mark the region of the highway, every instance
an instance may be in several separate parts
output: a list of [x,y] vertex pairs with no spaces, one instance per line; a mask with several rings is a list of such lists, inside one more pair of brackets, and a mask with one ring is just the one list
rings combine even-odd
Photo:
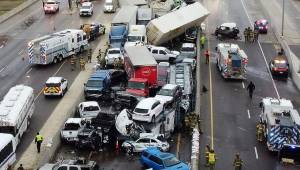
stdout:
[[[60,99],[56,98],[45,99],[41,91],[45,82],[49,76],[64,76],[69,82],[69,87],[79,72],[79,68],[75,71],[71,72],[69,61],[65,60],[61,63],[55,65],[41,66],[31,66],[28,64],[27,51],[27,45],[28,41],[43,35],[68,28],[79,28],[80,24],[96,21],[108,25],[113,15],[109,14],[104,16],[101,6],[103,5],[103,1],[94,1],[95,7],[93,17],[79,18],[78,9],[73,9],[73,13],[69,11],[66,1],[61,1],[59,13],[52,15],[45,15],[43,11],[41,2],[39,1],[30,7],[0,25],[0,34],[4,41],[3,45],[0,49],[0,75],[1,79],[0,84],[0,95],[3,96],[12,85],[23,83],[34,88],[36,99],[36,108],[31,120],[31,123],[29,128],[23,137],[21,145],[19,145],[17,152],[17,157],[19,157],[30,144],[39,130],[48,118],[58,103]],[[96,41],[90,43],[91,47],[94,48],[102,37],[100,36]]]
[[[236,22],[242,34],[244,29],[249,26],[251,27],[256,19],[265,18],[264,13],[260,7],[260,4],[255,1],[233,0],[216,0],[212,1],[204,1],[205,6],[208,8],[211,14],[207,20],[208,30],[208,47],[212,53],[210,65],[206,65],[203,57],[201,64],[201,72],[202,84],[209,88],[209,93],[202,94],[201,117],[203,124],[203,131],[201,147],[201,163],[200,167],[204,167],[204,148],[207,143],[214,148],[217,158],[216,169],[233,169],[233,162],[235,154],[239,152],[245,164],[245,169],[277,169],[279,166],[276,159],[276,154],[268,151],[265,145],[257,142],[255,135],[256,131],[255,127],[258,120],[260,111],[259,106],[260,100],[264,97],[281,97],[291,99],[296,108],[299,108],[299,92],[294,85],[291,79],[286,81],[277,80],[273,80],[269,73],[267,65],[278,49],[277,43],[271,31],[266,35],[261,35],[259,42],[245,44],[243,39],[236,41],[231,40],[226,42],[236,43],[245,51],[249,58],[247,70],[247,80],[243,81],[236,81],[224,80],[216,68],[216,62],[214,49],[218,43],[225,42],[218,40],[212,35],[217,25],[227,22]],[[251,101],[246,90],[249,81],[253,81],[256,86],[254,97]]]

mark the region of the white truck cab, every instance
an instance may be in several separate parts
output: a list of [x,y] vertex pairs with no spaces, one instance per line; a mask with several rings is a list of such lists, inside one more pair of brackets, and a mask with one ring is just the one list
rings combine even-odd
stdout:
[[82,3],[82,5],[80,9],[79,15],[82,16],[92,16],[93,14],[93,6],[92,2],[86,2]]
[[132,46],[143,45],[147,44],[147,43],[146,26],[144,25],[130,25],[128,37],[127,35],[127,41],[124,46],[126,47],[127,46]]
[[69,142],[74,142],[78,140],[78,132],[83,128],[84,128],[86,122],[85,119],[79,118],[68,118],[66,122],[65,122],[62,130],[61,131],[61,137],[62,141]]
[[44,91],[43,90],[45,98],[46,97],[49,96],[59,96],[63,97],[66,92],[67,92],[68,88],[68,82],[65,78],[61,77],[49,77],[45,84]]
[[86,118],[88,119],[97,117],[97,116],[101,110],[99,104],[95,101],[89,101],[85,102],[81,102],[78,106],[78,111],[81,118]]

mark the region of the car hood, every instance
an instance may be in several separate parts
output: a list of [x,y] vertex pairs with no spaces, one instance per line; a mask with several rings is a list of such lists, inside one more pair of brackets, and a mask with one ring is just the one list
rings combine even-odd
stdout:
[[93,90],[102,91],[103,87],[97,88],[98,87],[93,87],[85,86],[85,89],[88,90]]
[[92,10],[90,9],[82,9],[81,7],[80,12],[88,12]]
[[167,103],[173,100],[173,98],[174,97],[170,96],[156,95],[155,98],[161,102],[163,103]]
[[191,58],[196,56],[196,52],[187,52],[183,51],[185,52],[181,52],[181,54],[179,54],[187,57],[191,57]]
[[127,114],[127,109],[123,109],[119,114],[116,119],[116,121],[115,125],[117,130],[120,134],[125,136],[129,136],[129,134],[127,134],[126,126],[127,126],[133,123],[133,121],[129,119],[129,118]]
[[176,55],[176,56],[180,54],[180,52],[178,51],[171,51],[172,54]]
[[105,57],[108,59],[113,59],[118,58],[123,56],[120,54],[109,54]]

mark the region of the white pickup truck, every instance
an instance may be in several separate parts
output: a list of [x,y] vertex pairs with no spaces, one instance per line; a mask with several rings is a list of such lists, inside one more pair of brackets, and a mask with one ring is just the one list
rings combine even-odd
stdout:
[[68,118],[64,125],[63,129],[61,131],[61,138],[63,142],[74,142],[78,140],[78,133],[81,129],[85,127],[85,123],[86,123],[84,119],[80,118]]
[[152,53],[154,58],[155,58],[156,61],[166,61],[171,63],[174,62],[177,57],[180,53],[177,51],[171,51],[165,47],[163,47],[150,45],[146,47],[148,48],[148,50]]
[[78,106],[78,111],[81,118],[84,118],[89,119],[97,117],[97,116],[101,110],[99,104],[95,101],[89,101],[85,102],[81,102]]

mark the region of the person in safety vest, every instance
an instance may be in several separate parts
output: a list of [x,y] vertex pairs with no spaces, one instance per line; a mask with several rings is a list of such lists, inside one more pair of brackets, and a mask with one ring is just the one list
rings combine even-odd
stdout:
[[203,50],[204,46],[206,39],[204,35],[202,35],[200,39],[201,50],[202,48]]
[[264,126],[262,122],[261,122],[256,126],[257,132],[257,139],[260,143],[261,142],[263,141],[264,127]]
[[211,149],[211,151],[209,153],[209,161],[208,159],[209,163],[210,170],[214,170],[216,159],[215,154],[213,149]]
[[233,165],[235,168],[235,170],[241,170],[242,168],[243,162],[244,161],[240,158],[239,153],[237,153],[233,163]]
[[204,165],[208,167],[209,165],[209,160],[210,146],[208,145],[206,145],[205,149],[205,153],[206,165]]
[[41,144],[43,141],[43,136],[38,133],[40,132],[38,132],[35,138],[35,142],[37,147],[37,152],[40,153],[40,150]]

